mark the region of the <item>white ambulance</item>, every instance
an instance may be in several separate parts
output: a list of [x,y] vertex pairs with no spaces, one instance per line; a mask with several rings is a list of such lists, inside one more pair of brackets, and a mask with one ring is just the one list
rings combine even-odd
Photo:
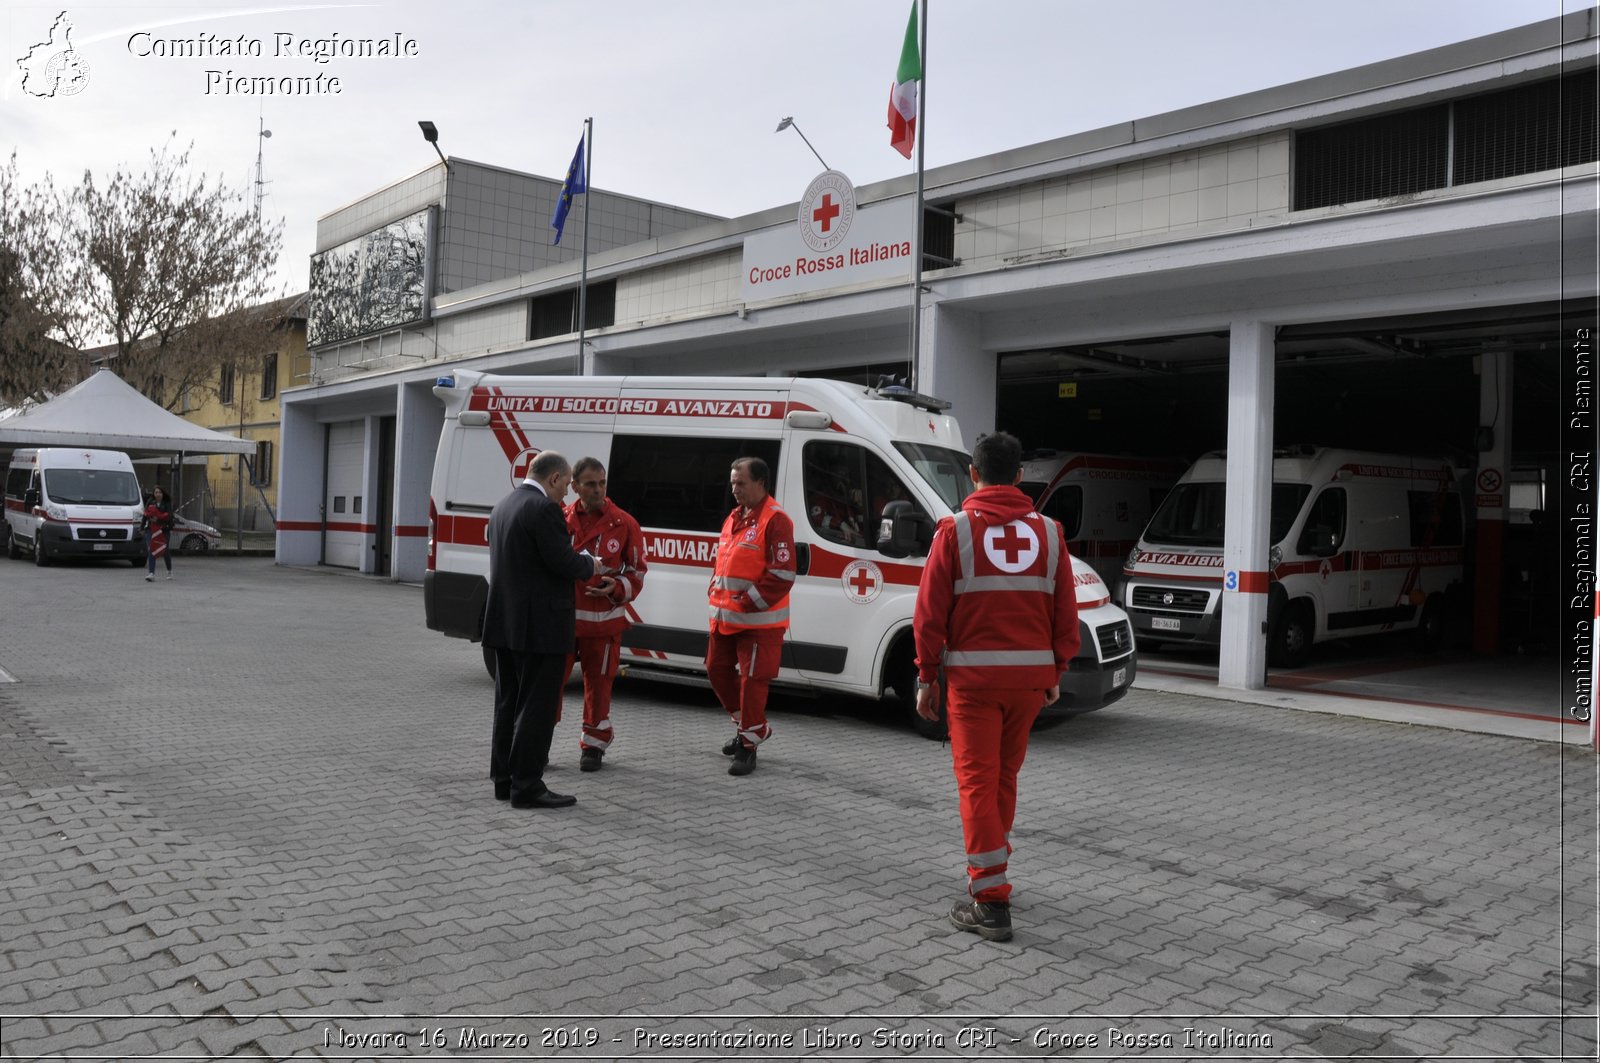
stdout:
[[1109,587],[1119,583],[1123,564],[1148,520],[1186,468],[1184,463],[1170,460],[1047,450],[1038,450],[1025,455],[1021,488],[1033,499],[1041,513],[1062,523],[1072,555],[1089,563]]
[[24,448],[13,452],[5,483],[5,514],[8,557],[16,559],[30,554],[38,566],[60,557],[125,559],[135,566],[144,563],[145,549],[139,525],[144,503],[131,460],[126,453],[105,450],[64,448]]
[[[1428,650],[1437,642],[1447,600],[1462,591],[1464,520],[1455,467],[1447,460],[1299,445],[1274,451],[1268,556],[1262,566],[1269,571],[1269,663],[1283,668],[1304,665],[1312,643],[1403,629],[1417,629],[1419,646]],[[1127,560],[1120,594],[1144,650],[1165,643],[1217,643],[1220,637],[1226,464],[1225,453],[1219,450],[1199,458],[1158,508]]]
[[[636,518],[644,531],[649,567],[644,593],[629,606],[633,624],[623,640],[631,671],[683,675],[702,673],[707,639],[707,589],[720,529],[733,504],[728,488],[729,465],[740,456],[761,456],[773,471],[772,493],[794,521],[799,560],[779,681],[788,685],[894,699],[908,710],[914,698],[915,667],[911,623],[917,587],[935,522],[958,506],[971,487],[960,430],[946,403],[893,388],[878,390],[820,378],[514,377],[459,371],[433,388],[446,410],[432,481],[425,603],[428,628],[478,641],[488,573],[487,520],[493,505],[522,480],[534,454],[555,448],[572,460],[593,455],[607,466],[610,498]],[[1062,713],[1097,709],[1121,697],[1135,677],[1136,664],[1129,622],[1092,569],[1074,559],[1083,649],[1062,681]],[[880,528],[899,536],[880,548]]]

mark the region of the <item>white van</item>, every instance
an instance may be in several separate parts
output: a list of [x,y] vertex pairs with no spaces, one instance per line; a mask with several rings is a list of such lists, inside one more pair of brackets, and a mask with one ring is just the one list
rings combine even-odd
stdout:
[[[446,407],[431,489],[428,567],[424,580],[427,626],[450,635],[479,640],[488,569],[487,522],[492,506],[522,479],[534,454],[556,448],[571,460],[593,455],[607,466],[610,496],[638,520],[645,534],[649,573],[624,642],[632,672],[701,673],[707,641],[707,588],[720,529],[733,504],[728,488],[729,466],[740,456],[761,456],[773,471],[772,493],[794,520],[799,560],[779,681],[790,685],[896,699],[909,710],[914,697],[915,673],[911,623],[916,592],[935,520],[950,514],[970,488],[967,454],[948,404],[894,388],[876,390],[821,378],[511,377],[459,371],[433,388]],[[1123,696],[1136,673],[1131,629],[1093,569],[1075,559],[1083,648],[1063,680],[1062,712],[1097,709]],[[878,545],[886,507],[900,540]]]
[[[1419,645],[1428,650],[1437,642],[1447,597],[1462,589],[1464,520],[1456,469],[1447,460],[1299,445],[1274,451],[1269,540],[1269,663],[1283,668],[1303,665],[1313,642],[1405,629],[1417,629]],[[1226,455],[1218,450],[1197,460],[1157,510],[1128,560],[1120,593],[1143,649],[1163,643],[1217,643],[1220,637]]]
[[1178,461],[1110,455],[1040,450],[1025,455],[1022,481],[1018,486],[1034,500],[1040,512],[1062,523],[1072,555],[1089,563],[1109,587],[1119,582],[1123,564],[1149,518],[1186,468]]
[[36,564],[43,565],[55,557],[121,558],[136,566],[144,563],[145,549],[139,525],[144,503],[130,457],[123,452],[91,449],[41,448],[14,451],[5,482],[5,513],[8,557],[16,559],[30,553]]

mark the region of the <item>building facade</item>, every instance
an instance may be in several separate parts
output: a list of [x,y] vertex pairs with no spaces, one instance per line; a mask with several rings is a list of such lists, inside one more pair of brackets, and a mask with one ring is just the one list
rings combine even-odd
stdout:
[[[824,173],[797,203],[721,220],[598,194],[593,225],[613,238],[590,241],[586,343],[578,356],[572,306],[579,275],[572,251],[538,259],[556,184],[452,159],[321,219],[319,258],[363,240],[392,247],[411,239],[408,264],[386,270],[400,299],[377,311],[318,312],[363,289],[354,270],[313,266],[308,384],[284,394],[277,557],[284,564],[335,564],[417,581],[425,568],[429,478],[443,413],[429,388],[454,367],[516,373],[829,375],[864,381],[883,368],[910,374],[918,390],[952,399],[968,440],[1001,426],[1033,446],[1185,458],[1228,450],[1226,569],[1246,577],[1223,617],[1222,684],[1254,688],[1264,680],[1265,577],[1272,453],[1276,441],[1470,454],[1474,467],[1556,474],[1555,409],[1546,395],[1567,320],[1594,313],[1596,11],[1588,10],[1422,53],[965,161],[927,172],[917,351],[910,351],[913,177],[847,190]],[[1478,567],[1500,571],[1510,507],[1486,493],[1476,512]],[[832,244],[848,215],[856,243]]]

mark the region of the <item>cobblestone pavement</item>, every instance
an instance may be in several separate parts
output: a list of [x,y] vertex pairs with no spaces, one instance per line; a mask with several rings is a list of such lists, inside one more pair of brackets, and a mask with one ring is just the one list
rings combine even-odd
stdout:
[[1593,1058],[1596,1048],[1596,759],[1581,748],[1146,692],[1033,736],[1014,839],[1015,941],[995,944],[953,931],[942,918],[963,887],[959,825],[948,751],[855,701],[781,698],[757,774],[731,779],[718,749],[729,730],[707,690],[627,680],[618,685],[618,744],[598,775],[576,771],[576,699],[558,731],[551,783],[580,797],[571,811],[517,811],[494,801],[486,771],[491,689],[475,647],[427,632],[417,588],[250,558],[180,560],[175,581],[148,584],[127,567],[0,565],[0,691],[0,1055],[7,1059],[218,1058],[980,1058]]

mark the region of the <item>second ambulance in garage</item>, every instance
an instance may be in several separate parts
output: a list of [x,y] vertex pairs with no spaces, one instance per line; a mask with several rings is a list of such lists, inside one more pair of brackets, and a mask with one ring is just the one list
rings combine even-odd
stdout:
[[[446,410],[432,481],[429,554],[424,583],[428,627],[458,637],[479,640],[488,566],[486,526],[492,506],[521,480],[537,452],[555,448],[571,460],[594,455],[607,467],[610,497],[637,519],[645,536],[650,573],[623,641],[632,671],[701,674],[707,641],[707,590],[721,526],[733,505],[728,488],[729,465],[740,456],[761,456],[772,469],[771,492],[794,520],[799,561],[779,683],[896,700],[910,711],[916,677],[911,622],[918,583],[935,522],[951,513],[971,488],[960,430],[946,403],[893,388],[880,390],[823,379],[651,377],[512,377],[459,371],[434,387]],[[1136,663],[1128,620],[1092,568],[1074,558],[1083,648],[1062,681],[1061,712],[1094,710],[1121,697],[1135,677]],[[912,540],[910,552],[879,536],[887,507],[891,529]]]
[[1023,465],[1023,480],[1018,486],[1033,499],[1040,513],[1061,522],[1072,555],[1088,562],[1109,586],[1118,583],[1123,563],[1150,517],[1187,466],[1181,461],[1046,450],[1031,452]]
[[[1269,662],[1282,668],[1303,665],[1313,642],[1414,628],[1424,649],[1436,643],[1447,599],[1462,587],[1464,518],[1455,467],[1446,460],[1301,445],[1274,451],[1269,538]],[[1225,452],[1217,451],[1201,457],[1166,497],[1127,560],[1121,596],[1145,650],[1165,642],[1216,644],[1220,638],[1224,526]]]

